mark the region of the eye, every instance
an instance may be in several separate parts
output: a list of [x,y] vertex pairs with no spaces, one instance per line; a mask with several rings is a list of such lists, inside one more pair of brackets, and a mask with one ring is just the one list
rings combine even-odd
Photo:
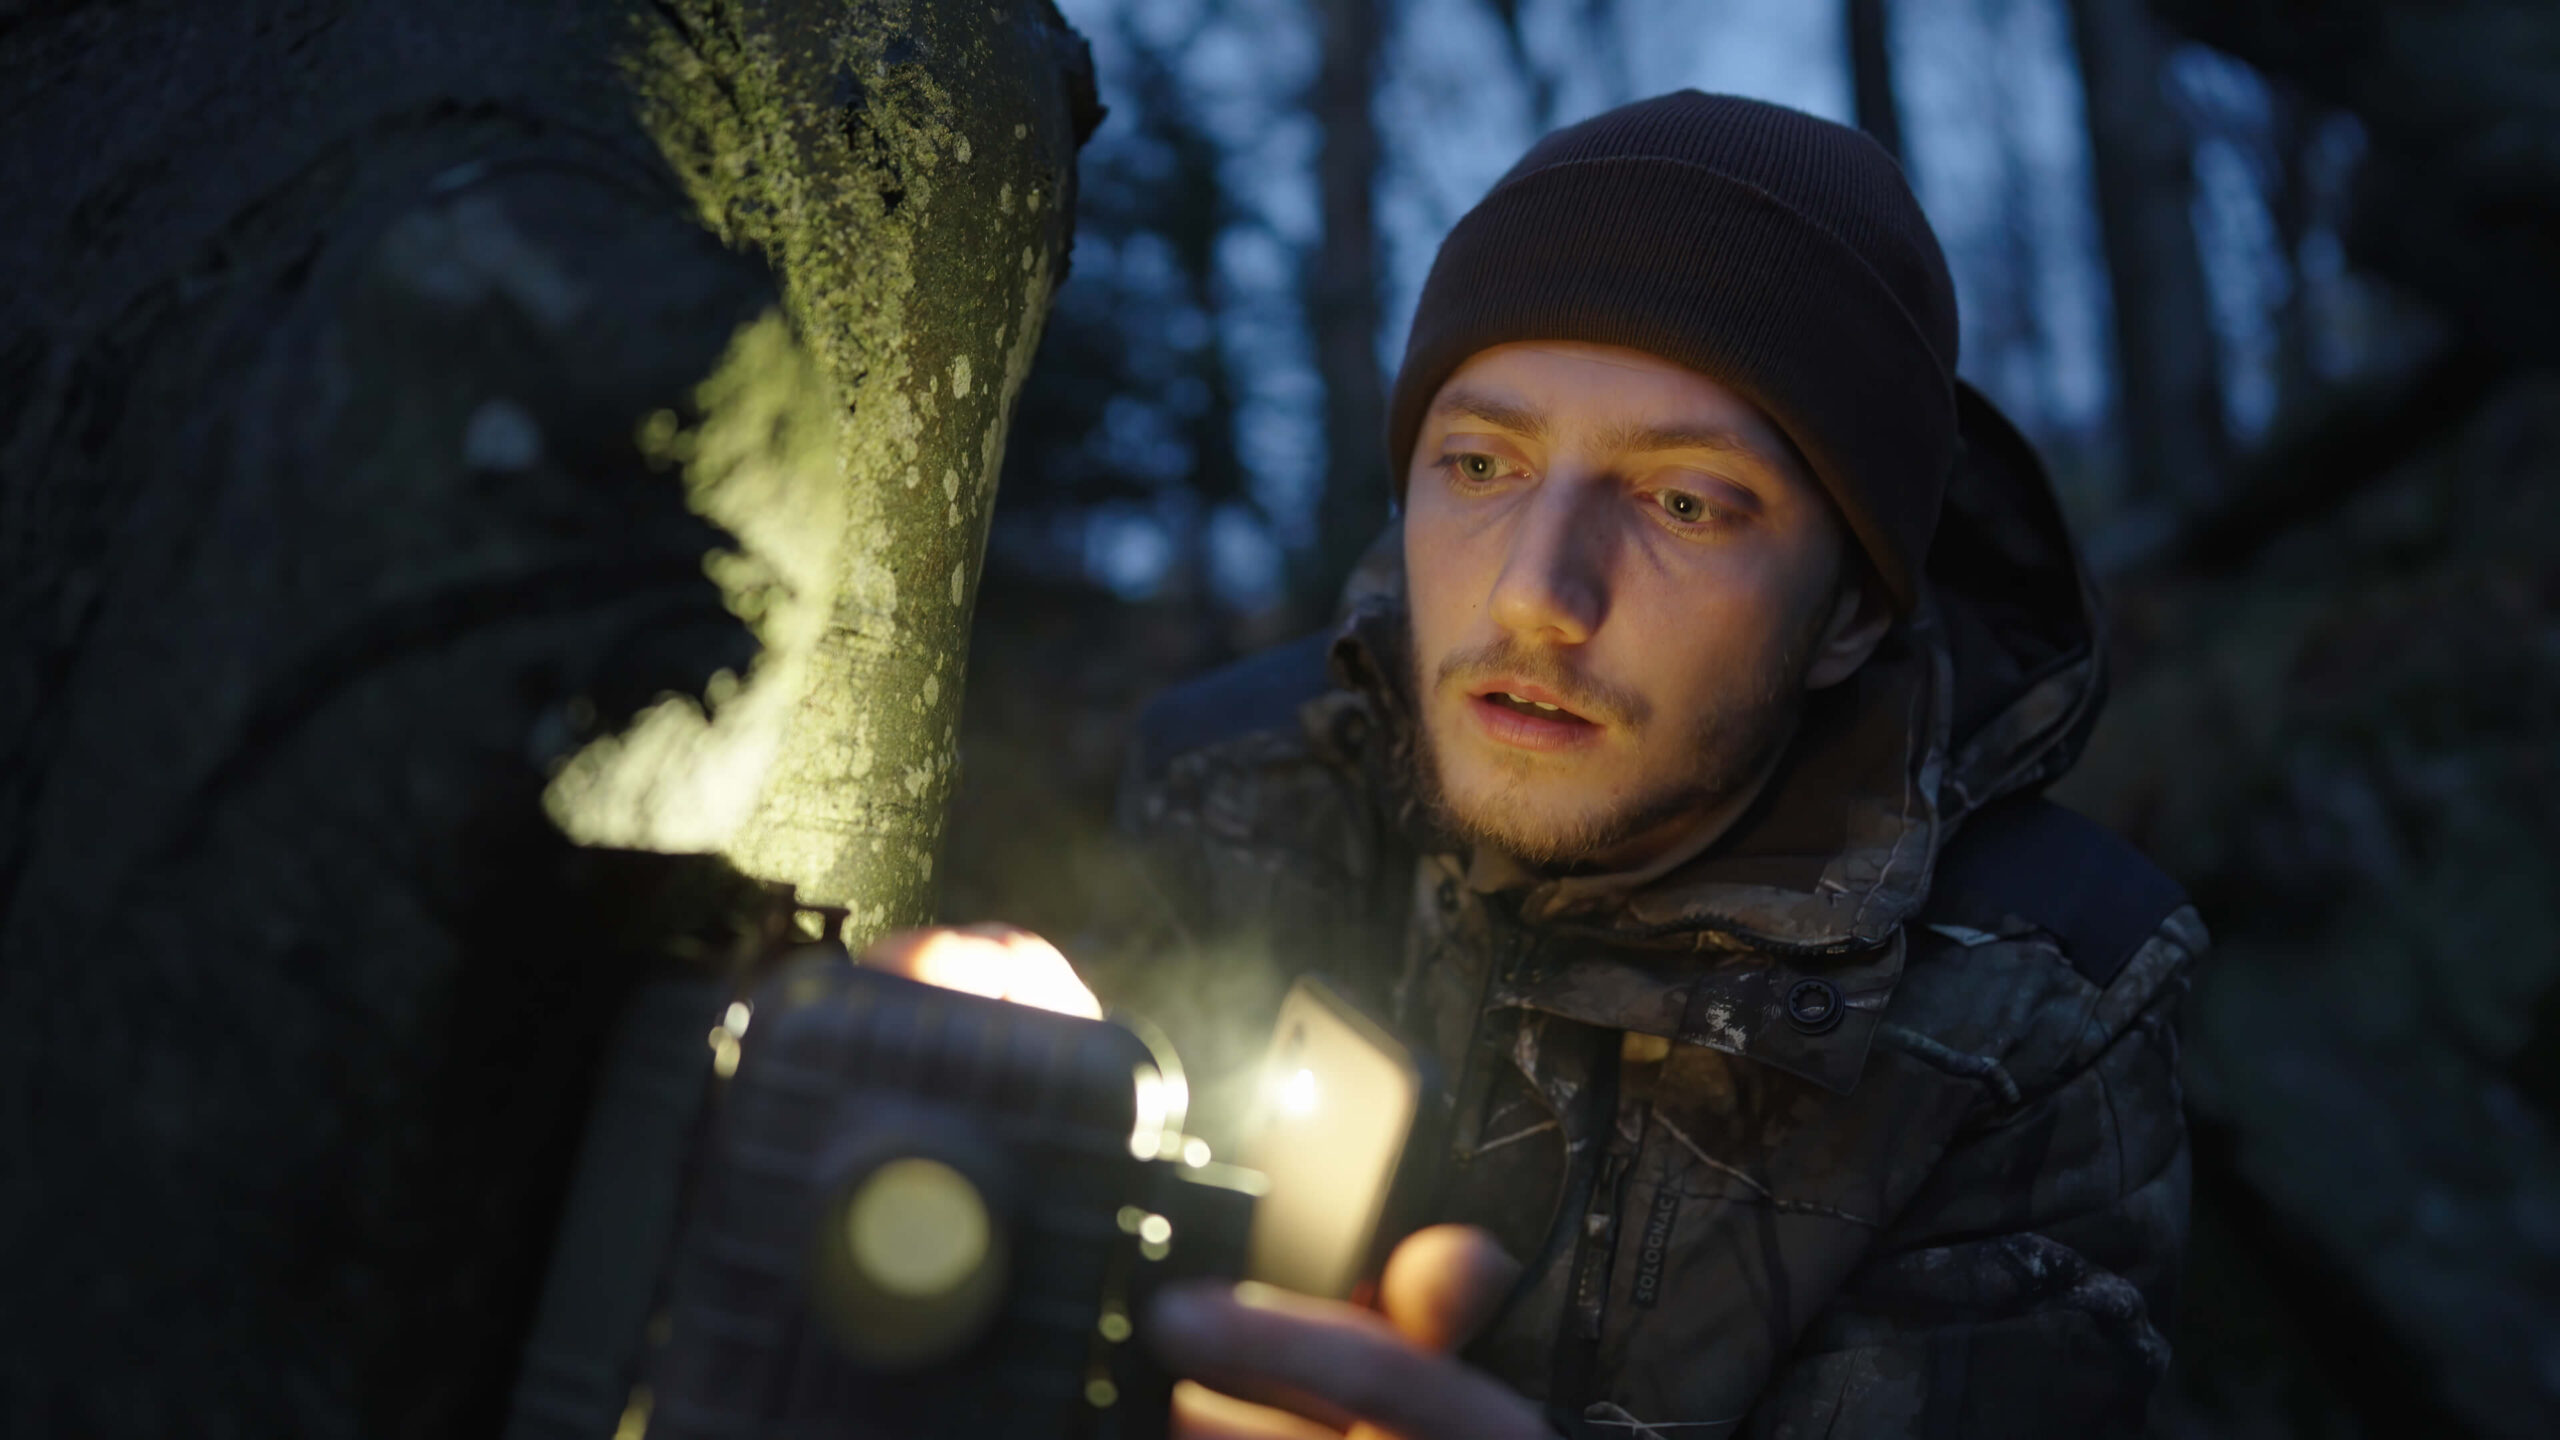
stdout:
[[1494,455],[1482,452],[1452,452],[1441,456],[1433,462],[1435,466],[1447,472],[1454,481],[1469,485],[1484,485],[1503,478],[1519,469],[1517,465]]
[[1674,490],[1656,491],[1656,500],[1666,514],[1683,525],[1704,524],[1716,518],[1716,512],[1704,499],[1690,492]]

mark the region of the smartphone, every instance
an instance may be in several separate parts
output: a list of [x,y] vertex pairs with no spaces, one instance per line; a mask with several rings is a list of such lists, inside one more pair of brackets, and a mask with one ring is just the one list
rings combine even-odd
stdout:
[[1436,1126],[1426,1123],[1435,1082],[1427,1061],[1318,977],[1301,977],[1282,1002],[1256,1105],[1238,1160],[1268,1180],[1248,1234],[1246,1277],[1315,1297],[1367,1301],[1389,1250],[1420,1222],[1437,1166]]

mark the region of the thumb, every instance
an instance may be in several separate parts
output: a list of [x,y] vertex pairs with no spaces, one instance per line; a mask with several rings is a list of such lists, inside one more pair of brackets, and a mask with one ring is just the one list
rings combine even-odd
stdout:
[[1392,1327],[1409,1342],[1431,1349],[1452,1353],[1465,1345],[1495,1315],[1522,1269],[1486,1231],[1474,1226],[1442,1224],[1419,1230],[1402,1242],[1391,1255],[1380,1279],[1379,1304]]

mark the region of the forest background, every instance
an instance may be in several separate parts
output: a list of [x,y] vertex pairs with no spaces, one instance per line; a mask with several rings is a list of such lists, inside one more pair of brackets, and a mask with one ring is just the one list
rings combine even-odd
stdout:
[[2190,888],[2221,942],[2186,1014],[2184,1071],[2196,1134],[2195,1235],[2172,1389],[2153,1419],[2167,1437],[2560,1434],[2560,688],[2560,20],[2536,5],[2073,0],[1063,0],[1091,44],[1109,117],[1085,149],[1072,268],[1020,402],[975,620],[958,784],[940,881],[947,917],[1012,919],[1091,953],[1109,809],[1130,717],[1161,686],[1325,622],[1341,577],[1384,519],[1383,394],[1438,238],[1538,134],[1626,100],[1684,86],[1749,94],[1863,126],[1898,154],[1947,250],[1961,296],[1963,369],[2037,440],[2112,608],[2114,701],[2061,796],[2138,841]]

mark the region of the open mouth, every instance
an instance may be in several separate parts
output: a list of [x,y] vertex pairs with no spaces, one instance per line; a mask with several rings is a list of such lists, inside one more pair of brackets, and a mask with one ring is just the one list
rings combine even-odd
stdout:
[[1523,682],[1502,679],[1469,695],[1468,706],[1485,738],[1507,747],[1541,751],[1569,750],[1594,742],[1604,727],[1570,709],[1553,693]]
[[1528,699],[1507,691],[1493,691],[1478,697],[1526,715],[1551,719],[1566,719],[1580,721],[1581,717],[1556,704]]

